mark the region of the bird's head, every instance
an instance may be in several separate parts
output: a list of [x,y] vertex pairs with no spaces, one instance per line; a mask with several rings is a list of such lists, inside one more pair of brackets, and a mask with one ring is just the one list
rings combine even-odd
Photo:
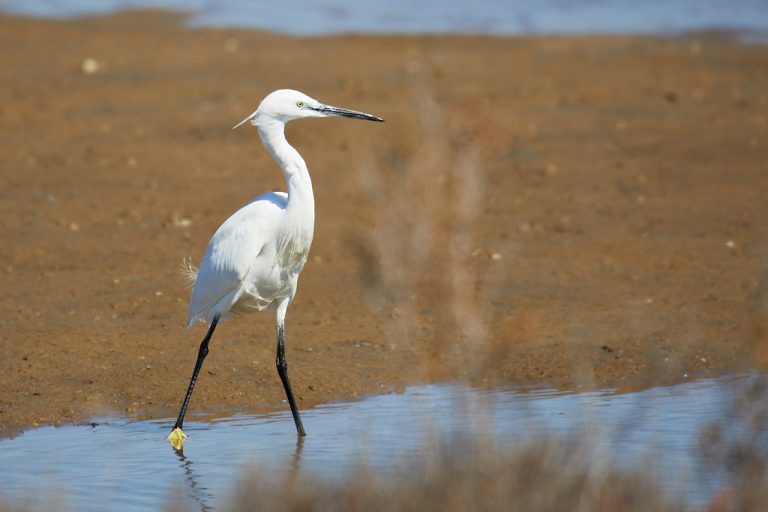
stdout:
[[281,89],[268,94],[255,111],[232,128],[237,128],[249,120],[252,125],[257,126],[275,121],[285,123],[292,120],[304,118],[338,116],[372,121],[383,122],[381,118],[362,112],[326,105],[298,91],[287,89]]

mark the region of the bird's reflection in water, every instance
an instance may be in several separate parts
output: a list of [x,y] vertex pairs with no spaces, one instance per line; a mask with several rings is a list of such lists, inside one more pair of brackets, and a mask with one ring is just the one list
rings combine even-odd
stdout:
[[[173,451],[178,458],[187,483],[188,490],[185,494],[200,506],[198,509],[202,512],[211,512],[217,509],[212,505],[216,499],[213,493],[199,482],[200,477],[194,469],[194,461],[185,456],[183,447],[177,450],[173,448]],[[300,474],[302,452],[305,438],[300,436],[297,439],[293,455],[291,459],[289,471],[287,475],[287,480],[291,487],[298,478]]]
[[306,438],[300,435],[297,439],[296,445],[293,457],[291,463],[290,471],[288,477],[288,481],[292,486],[300,474],[300,465],[301,457],[305,439]]
[[180,466],[184,472],[185,479],[189,490],[186,495],[199,505],[200,512],[210,512],[216,509],[211,504],[214,500],[213,494],[205,487],[199,484],[199,477],[195,471],[193,461],[185,456],[183,447],[177,450],[173,450],[180,462]]

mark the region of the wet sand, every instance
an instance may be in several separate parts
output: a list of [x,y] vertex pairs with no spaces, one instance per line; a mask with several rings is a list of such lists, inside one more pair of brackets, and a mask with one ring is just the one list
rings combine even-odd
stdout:
[[[179,267],[185,256],[198,262],[213,231],[232,212],[262,191],[284,189],[282,177],[251,129],[229,130],[275,88],[293,87],[329,103],[370,112],[388,120],[383,125],[342,120],[312,120],[288,125],[288,137],[306,159],[313,177],[317,213],[315,241],[287,320],[287,356],[300,407],[400,389],[409,384],[459,379],[480,385],[635,388],[761,368],[768,363],[768,49],[709,34],[673,39],[625,37],[534,38],[345,36],[301,39],[241,30],[188,30],[177,16],[157,11],[64,22],[0,18],[0,237],[0,290],[0,435],[35,425],[66,423],[114,413],[158,418],[175,416],[205,327],[184,328],[188,295]],[[287,408],[274,365],[274,318],[267,314],[231,318],[218,329],[191,405],[191,416]]]

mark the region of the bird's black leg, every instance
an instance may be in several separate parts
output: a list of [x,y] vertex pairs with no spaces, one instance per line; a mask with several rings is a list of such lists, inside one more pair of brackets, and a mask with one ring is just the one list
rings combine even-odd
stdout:
[[208,353],[208,345],[210,340],[219,320],[219,315],[216,315],[212,321],[206,335],[200,345],[196,363],[193,372],[186,394],[173,430],[182,428],[182,426],[188,405],[190,399],[201,368],[204,360]]
[[278,321],[277,328],[277,351],[276,364],[279,375],[284,387],[294,420],[298,435],[302,437],[306,436],[305,432],[292,390],[287,371],[287,362],[285,356],[284,333],[284,324]]

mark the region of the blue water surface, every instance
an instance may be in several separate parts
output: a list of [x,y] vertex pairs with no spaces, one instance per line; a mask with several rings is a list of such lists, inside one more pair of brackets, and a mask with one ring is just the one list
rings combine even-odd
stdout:
[[[190,437],[180,455],[164,440],[174,420],[132,421],[126,417],[97,420],[92,424],[36,428],[11,439],[0,440],[0,495],[14,503],[29,503],[33,509],[120,511],[158,510],[176,496],[195,510],[219,509],[245,467],[255,465],[278,477],[290,473],[343,480],[363,461],[383,476],[396,469],[406,455],[419,454],[426,439],[451,439],[457,434],[495,438],[502,449],[512,449],[541,434],[564,438],[578,436],[604,458],[632,467],[651,461],[670,494],[699,507],[715,494],[723,483],[701,477],[708,474],[699,444],[701,428],[728,417],[735,389],[746,377],[702,381],[620,395],[610,390],[582,393],[547,390],[484,390],[457,384],[414,386],[402,393],[373,396],[358,402],[328,404],[302,412],[308,437],[298,444],[290,412],[260,415],[238,415],[205,422],[190,417],[184,428]],[[52,506],[49,502],[55,497],[62,501]]]
[[285,0],[278,2],[240,0],[0,0],[0,11],[27,16],[65,18],[104,14],[126,9],[159,8],[191,12],[190,25],[197,26],[248,27],[295,35],[314,35],[344,33],[383,34],[424,33],[541,34],[617,33],[674,34],[698,30],[723,29],[764,35],[768,25],[768,0],[453,0],[449,2],[433,0]]

